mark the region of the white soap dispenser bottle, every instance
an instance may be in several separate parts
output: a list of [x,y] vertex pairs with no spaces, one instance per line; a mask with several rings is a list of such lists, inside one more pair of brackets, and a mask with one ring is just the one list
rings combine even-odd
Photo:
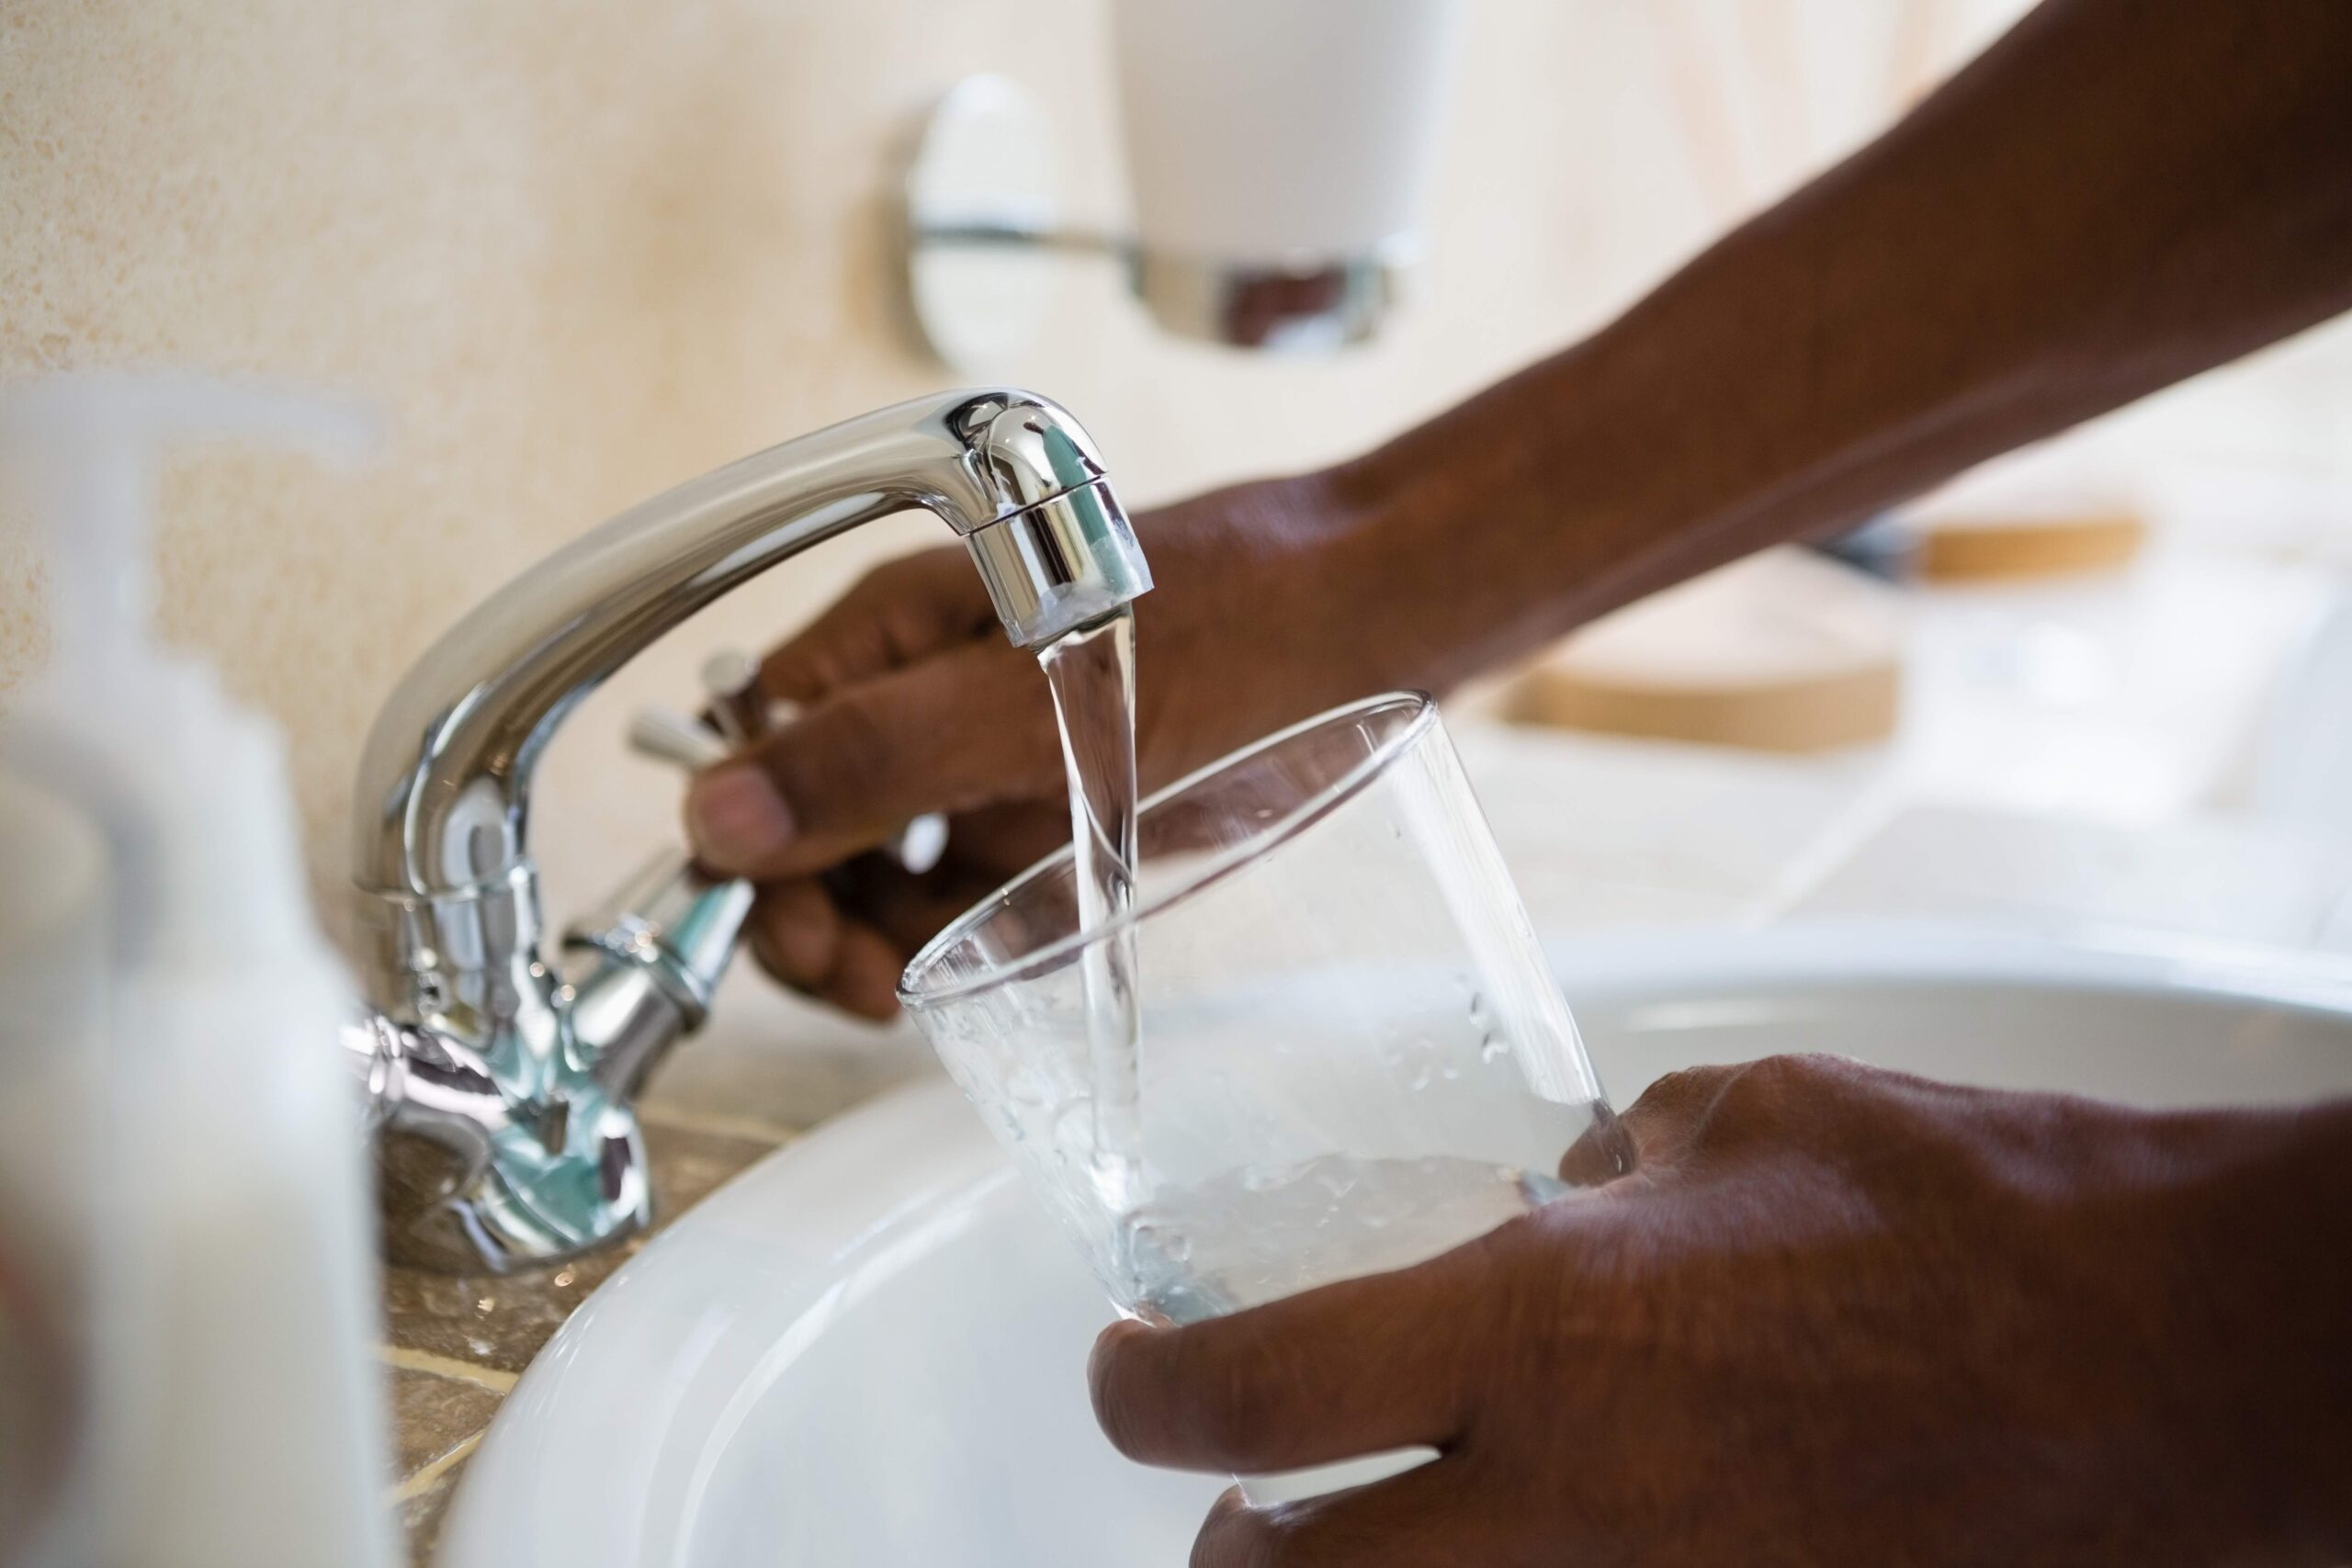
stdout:
[[107,964],[112,948],[107,924],[108,858],[96,823],[67,801],[0,770],[0,1563],[73,1563],[63,1517],[81,1457],[59,1437],[84,1429],[76,1413],[90,1403],[95,1298],[90,1242],[99,1211],[94,1189],[100,1171],[88,1138],[100,1118]]
[[64,1497],[59,1561],[146,1568],[381,1568],[391,1561],[370,1208],[364,1190],[362,1111],[334,1043],[351,992],[308,911],[280,738],[265,719],[230,701],[209,668],[164,648],[152,634],[148,525],[161,450],[190,438],[255,438],[350,457],[370,445],[365,419],[317,399],[184,377],[91,373],[0,387],[0,465],[45,528],[52,613],[52,664],[0,728],[0,768],[74,806],[105,840],[108,934],[96,1120],[77,1141],[96,1173],[81,1440]]

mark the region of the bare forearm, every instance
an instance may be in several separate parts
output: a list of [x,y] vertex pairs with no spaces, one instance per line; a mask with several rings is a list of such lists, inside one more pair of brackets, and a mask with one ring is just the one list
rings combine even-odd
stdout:
[[1416,522],[1366,535],[1364,570],[1385,570],[1427,547],[1415,526],[1444,531],[1453,614],[1433,614],[1396,672],[1442,684],[1640,594],[1767,544],[1849,525],[1988,457],[2108,410],[2352,307],[2352,6],[2336,0],[2052,0],[1878,141],[1716,244],[1607,330],[1385,446],[1333,478],[1347,504]]

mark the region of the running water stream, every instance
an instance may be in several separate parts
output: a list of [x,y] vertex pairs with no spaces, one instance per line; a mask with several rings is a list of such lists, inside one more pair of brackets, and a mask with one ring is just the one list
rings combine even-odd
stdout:
[[1244,1162],[1204,1181],[1154,1184],[1145,1170],[1140,1100],[1141,1022],[1136,930],[1125,922],[1135,894],[1137,845],[1133,621],[1123,608],[1040,649],[1059,726],[1072,817],[1074,888],[1080,931],[1103,934],[1081,948],[1080,964],[1091,1108],[1086,1167],[1099,1202],[1115,1223],[1112,1264],[1120,1276],[1114,1296],[1167,1320],[1188,1321],[1246,1308],[1329,1281],[1416,1263],[1571,1190],[1548,1173],[1455,1157],[1365,1157],[1339,1149],[1299,1164]]
[[[1068,779],[1073,833],[1073,867],[1080,930],[1092,932],[1120,920],[1132,904],[1137,848],[1134,708],[1135,677],[1133,619],[1123,607],[1042,648],[1038,657],[1053,694]],[[1123,925],[1108,939],[1088,946],[1081,955],[1093,1106],[1091,1175],[1103,1205],[1114,1215],[1129,1214],[1148,1197],[1143,1168],[1139,1098],[1140,1013],[1133,930]]]

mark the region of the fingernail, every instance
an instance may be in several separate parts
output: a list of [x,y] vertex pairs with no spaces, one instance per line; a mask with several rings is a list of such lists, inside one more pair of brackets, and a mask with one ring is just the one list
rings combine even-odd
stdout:
[[797,829],[789,807],[764,773],[747,763],[720,764],[698,776],[689,790],[686,824],[696,855],[718,870],[735,872],[753,871],[790,842]]
[[1124,1317],[1114,1321],[1101,1331],[1090,1351],[1088,1366],[1090,1379],[1098,1382],[1104,1372],[1108,1359],[1118,1354],[1122,1346],[1140,1335],[1148,1335],[1149,1327],[1133,1319]]

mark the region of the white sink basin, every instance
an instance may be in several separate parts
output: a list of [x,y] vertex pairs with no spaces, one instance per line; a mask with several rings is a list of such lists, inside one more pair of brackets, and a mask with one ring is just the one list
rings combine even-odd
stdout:
[[[1014,1179],[973,1113],[943,1080],[894,1092],[761,1163],[684,1217],[586,1303],[523,1378],[473,1459],[444,1538],[444,1568],[913,1568],[1180,1564],[1219,1480],[1152,1472],[1121,1461],[1096,1433],[1084,1393],[1083,1361],[1109,1310],[1069,1248]],[[1664,1070],[1794,1049],[1829,1050],[1940,1077],[2010,1086],[2070,1089],[2152,1104],[2294,1101],[2352,1093],[2352,966],[2187,949],[2055,947],[1949,933],[1826,927],[1555,943],[1553,955],[1602,1077],[1621,1108]]]

